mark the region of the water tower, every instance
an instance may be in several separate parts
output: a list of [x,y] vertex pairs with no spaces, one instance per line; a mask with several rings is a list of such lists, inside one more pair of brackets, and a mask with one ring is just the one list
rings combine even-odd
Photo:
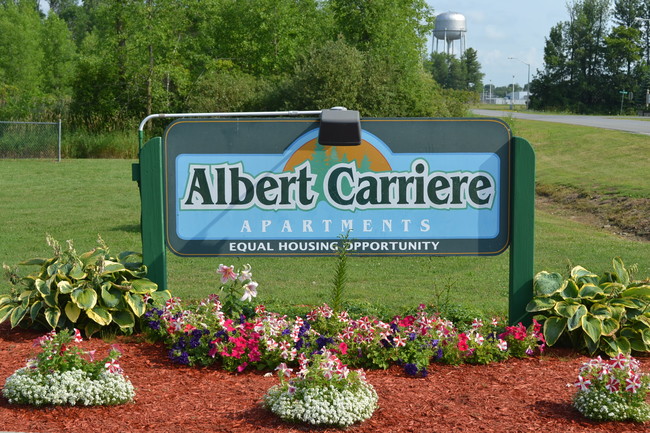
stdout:
[[438,41],[444,41],[446,45],[446,50],[447,54],[453,55],[454,53],[453,45],[454,41],[459,41],[459,47],[461,55],[465,50],[465,44],[466,46],[465,36],[467,29],[465,16],[456,12],[445,12],[440,14],[436,17],[435,26],[433,34],[436,40],[436,52],[438,52]]

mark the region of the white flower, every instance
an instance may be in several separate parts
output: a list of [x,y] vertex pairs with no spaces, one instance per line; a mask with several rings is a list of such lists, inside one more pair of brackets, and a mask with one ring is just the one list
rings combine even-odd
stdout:
[[23,368],[16,371],[7,379],[2,392],[10,403],[27,404],[38,406],[47,404],[58,405],[74,405],[81,404],[85,406],[122,404],[133,400],[135,394],[133,386],[125,376],[114,374],[103,373],[97,378],[92,378],[89,373],[75,369],[63,372],[56,371],[47,375],[43,375],[37,370]]
[[252,280],[252,275],[251,268],[250,264],[246,264],[242,270],[241,269],[238,277],[239,281],[244,282],[248,280]]
[[241,301],[245,301],[250,300],[255,297],[257,296],[257,291],[258,283],[253,281],[250,282],[244,285],[244,289],[245,291],[241,299]]

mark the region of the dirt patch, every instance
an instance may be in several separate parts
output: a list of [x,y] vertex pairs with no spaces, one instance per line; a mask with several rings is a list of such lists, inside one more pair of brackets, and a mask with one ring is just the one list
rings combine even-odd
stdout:
[[537,185],[536,191],[537,195],[536,204],[537,208],[553,214],[565,217],[606,230],[619,236],[639,241],[650,242],[650,199],[609,195],[589,194],[571,187],[552,185]]
[[[550,433],[585,432],[647,432],[648,426],[635,423],[594,422],[585,418],[571,406],[571,397],[575,391],[566,384],[574,381],[580,365],[589,358],[568,351],[555,349],[540,357],[520,360],[515,359],[485,366],[455,366],[431,364],[428,377],[418,379],[408,378],[398,366],[385,371],[368,371],[367,378],[379,394],[379,408],[370,420],[344,431],[357,433],[396,432],[543,432]],[[177,432],[181,433],[206,432],[334,432],[342,430],[310,427],[283,422],[260,405],[260,400],[269,387],[277,383],[277,377],[267,377],[258,372],[231,374],[215,368],[193,368],[174,365],[166,358],[166,350],[160,345],[148,343],[137,337],[118,337],[115,341],[107,342],[95,339],[81,343],[83,349],[106,353],[111,344],[117,344],[123,353],[120,364],[136,388],[135,403],[112,407],[48,407],[38,408],[10,404],[0,394],[0,430],[38,433],[45,432],[93,433],[98,432]],[[24,330],[10,330],[6,323],[0,326],[0,385],[33,354],[32,340],[40,334]],[[650,358],[641,358],[644,372],[650,368]]]

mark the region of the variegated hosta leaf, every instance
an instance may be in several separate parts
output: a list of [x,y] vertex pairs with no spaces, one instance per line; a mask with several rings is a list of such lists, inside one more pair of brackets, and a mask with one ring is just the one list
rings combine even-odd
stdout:
[[534,290],[537,296],[549,296],[558,291],[562,290],[565,283],[563,278],[560,274],[556,273],[550,273],[543,271],[535,275],[534,280]]
[[112,320],[112,316],[109,311],[96,305],[93,309],[87,310],[85,311],[88,317],[93,321],[102,326],[106,326],[110,324]]
[[567,323],[567,319],[559,317],[550,317],[544,321],[543,332],[546,341],[549,346],[554,345],[558,340],[566,328]]
[[129,311],[122,310],[112,313],[113,321],[118,324],[119,327],[123,329],[129,328],[133,328],[135,325],[135,318],[133,314]]
[[76,323],[79,317],[82,310],[73,302],[69,301],[66,305],[64,310],[67,318],[71,321],[71,322]]
[[60,309],[57,307],[49,307],[45,309],[45,317],[49,325],[54,329],[56,328],[60,317],[61,313]]
[[71,294],[71,298],[79,308],[83,310],[87,310],[92,309],[96,305],[97,301],[97,294],[94,289],[88,288],[76,288]]
[[143,300],[141,295],[136,294],[128,292],[124,294],[124,298],[126,302],[130,307],[134,314],[138,317],[142,316],[146,310],[146,305]]

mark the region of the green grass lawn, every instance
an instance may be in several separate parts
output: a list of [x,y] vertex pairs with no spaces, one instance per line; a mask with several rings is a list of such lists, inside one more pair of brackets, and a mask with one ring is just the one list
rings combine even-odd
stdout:
[[[47,233],[62,242],[73,238],[76,251],[83,252],[95,247],[98,233],[115,252],[130,250],[141,251],[139,228],[140,204],[137,184],[131,180],[131,160],[84,159],[64,161],[60,163],[38,160],[0,160],[0,177],[2,209],[0,216],[0,262],[12,265],[29,258],[50,256],[51,252],[44,239]],[[506,314],[508,299],[508,252],[497,257],[410,257],[350,258],[345,299],[357,305],[366,305],[393,312],[438,300],[447,292],[449,302],[489,313]],[[517,132],[532,143],[537,153],[539,182],[564,184],[621,195],[649,196],[647,158],[638,158],[647,138],[619,132],[517,120]],[[250,263],[259,286],[259,301],[274,306],[315,305],[329,300],[335,257],[315,258],[181,258],[168,253],[168,283],[174,295],[186,299],[199,299],[219,289],[215,271],[219,263],[240,265]],[[567,266],[580,264],[597,273],[609,270],[613,256],[620,256],[626,264],[639,264],[638,277],[650,276],[650,246],[646,243],[622,239],[593,227],[538,211],[535,230],[535,270],[566,271]],[[0,293],[9,291],[9,283],[1,281]]]
[[650,176],[648,176],[648,161],[650,154],[647,136],[598,128],[514,119],[516,134],[528,140],[534,147],[537,159],[537,181],[542,184],[572,186],[588,193],[611,194],[632,197],[641,197],[650,198]]

